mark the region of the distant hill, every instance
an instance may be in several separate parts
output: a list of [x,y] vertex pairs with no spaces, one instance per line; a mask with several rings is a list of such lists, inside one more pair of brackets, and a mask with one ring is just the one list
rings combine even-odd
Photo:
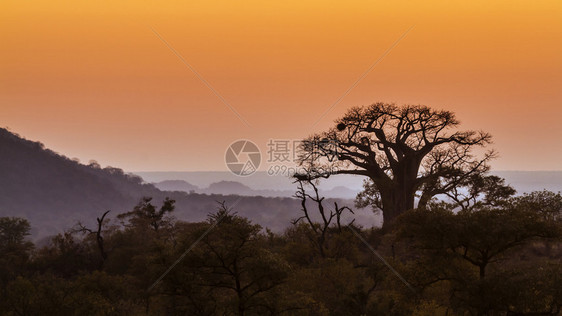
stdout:
[[[144,195],[153,197],[155,203],[160,203],[166,196],[176,200],[176,211],[172,214],[183,221],[198,221],[206,219],[207,214],[217,209],[217,201],[225,201],[240,214],[276,231],[280,231],[289,225],[292,218],[298,217],[300,207],[297,200],[290,198],[253,197],[249,196],[241,198],[227,189],[234,188],[240,192],[246,190],[245,185],[232,183],[221,183],[214,185],[211,189],[222,190],[222,194],[185,193],[195,186],[185,182],[168,182],[158,184],[162,190],[173,189],[177,192],[162,191],[152,184],[145,183],[141,177],[123,172],[121,169],[109,167],[102,168],[97,164],[84,165],[46,148],[42,143],[27,140],[5,129],[0,128],[0,216],[12,216],[25,217],[31,222],[33,235],[36,239],[61,232],[71,227],[79,220],[88,225],[94,225],[96,217],[106,210],[113,210],[110,214],[113,217],[120,213],[131,210]],[[369,226],[380,223],[380,219],[366,210],[358,213],[358,221]],[[340,200],[339,204],[352,205],[352,200]]]
[[155,187],[163,191],[181,191],[188,192],[200,190],[198,186],[191,184],[183,180],[167,180],[156,183],[154,183]]
[[[264,171],[259,171],[247,177],[240,177],[228,171],[167,171],[163,172],[159,171],[139,171],[134,174],[141,176],[146,182],[156,183],[167,180],[182,180],[195,185],[201,188],[208,188],[211,184],[223,181],[233,181],[241,183],[255,190],[263,190],[284,191],[295,192],[295,187],[294,180],[285,174],[278,174],[270,175]],[[350,175],[339,175],[336,177],[321,180],[321,189],[328,190],[338,187],[344,187],[354,191],[358,192],[362,189],[363,177]]]
[[221,182],[212,183],[207,190],[211,192],[208,193],[222,194],[226,194],[247,195],[248,193],[252,193],[252,189],[249,187],[239,182],[233,181],[219,181]]
[[[150,172],[134,172],[149,182],[157,182],[165,180],[182,180],[190,183],[195,184],[201,188],[207,187],[214,183],[222,181],[236,181],[252,189],[253,195],[276,196],[291,196],[295,190],[295,186],[290,178],[286,176],[277,175],[271,176],[264,172],[257,172],[249,177],[240,177],[228,172],[213,171],[205,172],[201,171],[191,172],[163,172],[154,171]],[[545,189],[555,192],[562,191],[562,171],[498,171],[492,170],[491,173],[506,179],[506,182],[513,186],[517,190],[518,194]],[[363,177],[350,175],[339,175],[325,179],[322,178],[320,188],[325,196],[337,198],[352,198],[362,189]]]
[[321,190],[322,195],[333,198],[353,199],[357,196],[358,190],[354,190],[347,188],[349,187],[341,186],[337,186],[328,190]]
[[[261,189],[254,189],[240,182],[234,181],[222,181],[211,183],[208,187],[203,189],[184,180],[166,180],[154,183],[154,185],[160,190],[189,192],[193,193],[214,194],[219,194],[228,195],[232,194],[246,196],[280,197],[293,197],[295,193],[295,187],[285,190]],[[331,198],[348,199],[354,199],[358,192],[358,190],[352,190],[343,186],[337,186],[327,190],[320,189],[320,193],[324,196]]]

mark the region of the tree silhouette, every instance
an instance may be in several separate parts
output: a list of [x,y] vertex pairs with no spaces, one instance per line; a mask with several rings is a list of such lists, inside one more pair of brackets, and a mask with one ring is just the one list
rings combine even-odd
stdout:
[[[560,225],[553,222],[545,221],[540,213],[533,209],[523,207],[514,199],[514,203],[505,203],[496,208],[489,205],[477,205],[473,208],[455,213],[444,203],[431,203],[427,210],[411,210],[401,215],[396,222],[396,235],[399,240],[408,240],[404,253],[417,264],[410,265],[415,271],[417,285],[425,290],[438,283],[449,289],[451,304],[471,310],[473,315],[500,315],[491,311],[511,311],[513,315],[558,315],[561,296],[560,285],[551,284],[549,280],[557,276],[541,272],[551,265],[549,258],[536,256],[530,259],[538,241],[559,241],[561,236]],[[553,261],[553,270],[560,269],[560,261]],[[532,291],[521,291],[531,287]],[[554,294],[544,295],[551,290]],[[531,303],[540,300],[541,304]]]
[[299,159],[300,166],[309,171],[296,177],[302,179],[311,179],[338,174],[348,174],[368,177],[368,194],[371,198],[372,205],[382,210],[385,226],[404,211],[414,208],[415,194],[420,196],[418,207],[424,208],[435,195],[447,193],[475,174],[482,174],[489,170],[487,163],[494,155],[494,151],[488,151],[479,158],[473,153],[475,147],[485,146],[491,142],[491,137],[488,133],[473,131],[449,131],[460,124],[452,112],[432,109],[426,106],[416,105],[407,105],[400,107],[393,104],[376,103],[369,106],[352,108],[341,118],[336,121],[337,125],[325,132],[311,136],[302,143]]
[[[289,267],[282,257],[267,249],[265,236],[261,233],[262,227],[252,223],[247,219],[237,215],[222,202],[216,212],[209,215],[207,224],[189,233],[185,241],[186,247],[207,230],[209,225],[220,222],[212,231],[201,239],[201,243],[190,252],[179,268],[173,271],[171,277],[165,280],[164,292],[171,298],[178,300],[182,297],[188,299],[183,303],[184,313],[191,315],[275,315],[288,308],[279,303],[283,300],[278,297],[278,288],[284,283],[288,273]],[[205,303],[202,307],[201,302]]]
[[19,275],[24,264],[28,262],[31,250],[34,248],[34,244],[26,239],[30,234],[30,224],[26,219],[14,217],[0,217],[0,265],[3,269],[0,269],[0,297],[2,294],[1,288],[2,289],[8,280],[10,280]]
[[117,218],[123,220],[128,219],[131,225],[141,227],[148,227],[157,232],[164,225],[168,225],[169,221],[164,216],[174,211],[175,207],[175,200],[166,197],[162,205],[159,210],[151,203],[152,199],[151,197],[143,197],[137,205],[132,211],[124,213],[118,215]]
[[107,259],[107,251],[105,248],[104,239],[102,235],[103,232],[104,220],[107,215],[110,211],[111,210],[105,211],[101,217],[96,218],[97,222],[97,229],[93,230],[85,226],[80,222],[77,223],[77,227],[72,232],[78,232],[83,234],[87,234],[95,237],[98,248],[100,252],[101,260],[99,268],[103,268],[103,265]]
[[[297,180],[298,188],[294,196],[296,198],[300,200],[302,215],[296,219],[292,220],[292,224],[295,225],[302,221],[306,221],[315,236],[313,240],[317,247],[322,257],[325,257],[325,245],[327,234],[332,227],[340,233],[342,230],[341,218],[344,211],[348,211],[353,214],[354,214],[353,210],[346,206],[339,207],[337,202],[334,202],[334,208],[328,210],[323,203],[326,197],[321,197],[318,188],[314,181]],[[313,214],[310,214],[317,208],[321,221],[316,223],[313,219]],[[316,206],[311,209],[307,206],[306,201],[310,200]],[[308,192],[305,188],[307,186],[312,189],[313,194]]]

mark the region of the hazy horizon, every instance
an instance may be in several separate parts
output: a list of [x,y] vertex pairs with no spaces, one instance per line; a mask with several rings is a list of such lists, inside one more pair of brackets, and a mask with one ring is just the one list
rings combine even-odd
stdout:
[[[282,191],[284,190],[295,191],[295,185],[292,179],[282,176],[270,176],[265,172],[259,171],[247,177],[241,177],[233,174],[227,171],[212,171],[208,172],[200,171],[191,172],[187,171],[181,171],[175,172],[171,171],[135,172],[133,173],[140,176],[149,183],[155,183],[167,180],[183,180],[202,189],[206,188],[211,184],[223,181],[232,181],[237,182],[249,187],[254,190],[273,190]],[[545,189],[555,192],[562,191],[562,171],[495,171],[493,170],[489,173],[505,178],[506,182],[511,185],[520,193],[527,193],[533,191],[539,191]],[[362,191],[362,184],[365,177],[349,175],[336,175],[326,179],[320,179],[321,183],[320,187],[325,190],[330,190],[339,187],[344,187],[357,192]]]

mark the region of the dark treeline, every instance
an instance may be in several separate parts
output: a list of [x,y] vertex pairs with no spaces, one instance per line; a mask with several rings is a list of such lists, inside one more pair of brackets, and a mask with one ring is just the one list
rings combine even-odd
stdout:
[[[471,203],[466,201],[460,211],[458,202],[432,202],[425,208],[405,212],[392,224],[380,229],[365,229],[339,221],[340,214],[352,210],[329,204],[315,195],[313,183],[302,183],[296,196],[302,200],[301,216],[281,234],[276,234],[239,215],[222,201],[204,222],[191,223],[174,220],[174,200],[155,201],[146,197],[133,209],[110,220],[104,211],[87,223],[77,223],[73,229],[53,237],[47,246],[36,247],[26,239],[31,225],[25,219],[10,217],[0,218],[0,314],[5,315],[559,315],[562,304],[562,242],[562,195],[544,191],[520,196],[492,194]],[[181,259],[159,283],[154,283],[177,259]],[[381,255],[403,280],[381,261],[377,254]],[[372,252],[356,234],[360,234],[377,253]]]

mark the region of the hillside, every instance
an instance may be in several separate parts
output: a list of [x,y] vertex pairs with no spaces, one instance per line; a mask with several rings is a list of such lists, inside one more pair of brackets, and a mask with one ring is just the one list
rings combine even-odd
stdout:
[[83,220],[106,209],[121,210],[129,208],[136,203],[140,197],[156,195],[162,193],[152,185],[143,183],[140,177],[126,174],[120,169],[108,167],[102,169],[97,164],[83,165],[45,148],[42,143],[26,140],[4,129],[0,129],[0,216],[20,216],[28,218],[33,225],[33,235],[43,235],[60,231],[60,227],[72,225],[76,220]]
[[[106,210],[113,210],[110,214],[113,217],[120,213],[131,210],[143,196],[153,197],[156,204],[160,203],[166,196],[176,200],[176,210],[173,215],[179,219],[189,221],[197,221],[205,219],[207,214],[217,208],[217,201],[226,201],[229,206],[236,202],[235,209],[239,214],[247,217],[262,225],[278,231],[289,225],[291,219],[297,217],[300,204],[295,199],[247,196],[240,199],[237,195],[214,194],[161,191],[153,185],[145,183],[141,177],[123,172],[121,169],[109,167],[101,168],[96,164],[84,165],[46,148],[42,143],[27,140],[5,129],[0,129],[0,216],[13,216],[24,217],[31,221],[33,237],[39,238],[58,233],[73,226],[78,221],[82,221],[89,225],[95,224],[95,218]],[[375,223],[375,217],[367,210],[360,215],[364,224]],[[349,205],[353,201],[339,201]]]

